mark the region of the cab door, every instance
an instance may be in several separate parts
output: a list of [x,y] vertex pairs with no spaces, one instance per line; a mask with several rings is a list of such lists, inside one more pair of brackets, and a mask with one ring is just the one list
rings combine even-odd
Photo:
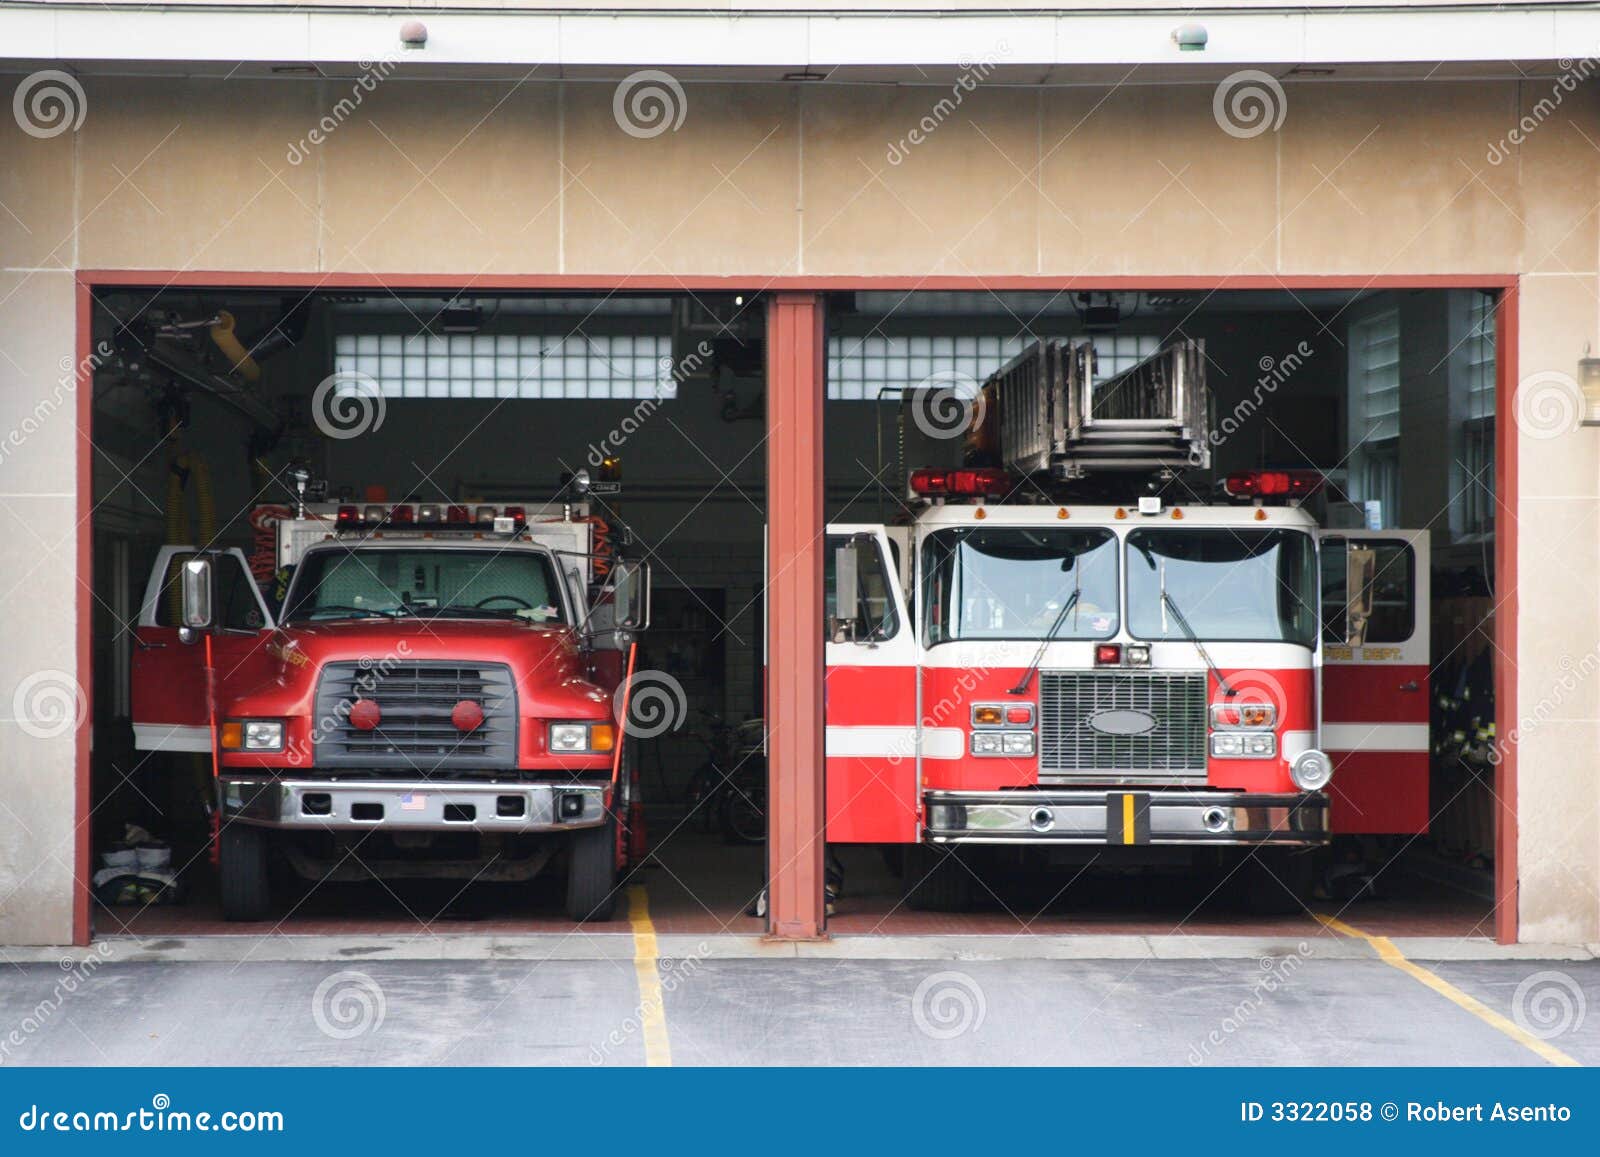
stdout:
[[[1321,743],[1336,767],[1329,790],[1332,831],[1336,834],[1416,834],[1426,832],[1429,823],[1430,715],[1429,532],[1400,530],[1376,531],[1320,531],[1323,620],[1323,664],[1321,688]],[[1348,641],[1349,563],[1351,550],[1371,550],[1370,609],[1361,643]]]
[[[141,750],[209,753],[213,750],[206,664],[209,640],[217,698],[225,702],[230,688],[246,689],[268,677],[275,662],[267,646],[274,622],[241,550],[203,551],[188,545],[162,547],[152,568],[133,642],[131,704],[136,748]],[[188,644],[179,637],[179,577],[183,563],[203,553],[213,559],[215,626]]]
[[[917,770],[916,641],[898,568],[900,560],[882,524],[838,524],[828,526],[824,555],[825,589],[825,781],[826,839],[836,843],[906,843],[918,840],[920,803]],[[841,609],[840,587],[853,581],[854,599],[846,597]],[[855,604],[853,616],[840,618],[851,602]],[[854,544],[853,561],[840,555]]]

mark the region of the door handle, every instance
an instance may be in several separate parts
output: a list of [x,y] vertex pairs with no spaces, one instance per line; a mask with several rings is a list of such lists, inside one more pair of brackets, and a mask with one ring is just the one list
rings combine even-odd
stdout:
[[1415,692],[1419,690],[1419,682],[1412,680],[1399,685],[1398,690],[1404,692]]

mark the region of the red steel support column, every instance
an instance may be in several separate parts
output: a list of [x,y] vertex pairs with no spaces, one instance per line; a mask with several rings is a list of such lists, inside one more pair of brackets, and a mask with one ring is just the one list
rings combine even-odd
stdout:
[[815,939],[824,935],[823,746],[823,408],[824,350],[822,297],[814,293],[778,292],[769,297],[767,313],[767,485],[768,557],[766,678],[769,771],[768,864],[770,934],[782,939]]

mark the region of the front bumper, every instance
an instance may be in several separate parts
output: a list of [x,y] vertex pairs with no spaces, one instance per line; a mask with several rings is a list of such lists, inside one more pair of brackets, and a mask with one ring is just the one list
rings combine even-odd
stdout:
[[977,792],[927,792],[925,840],[942,844],[1267,845],[1307,846],[1326,843],[1330,839],[1327,797],[1321,793],[1271,794],[1170,789],[1144,791],[1045,789]]
[[510,834],[550,832],[597,827],[605,821],[605,784],[563,784],[301,779],[228,776],[219,781],[219,805],[224,822],[238,822],[265,827],[303,831],[409,830],[413,831],[472,831]]

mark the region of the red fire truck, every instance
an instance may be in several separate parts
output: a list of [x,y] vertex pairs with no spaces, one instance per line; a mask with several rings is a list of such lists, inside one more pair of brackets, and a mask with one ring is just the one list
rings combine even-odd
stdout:
[[227,919],[258,920],[272,912],[269,861],[286,863],[305,879],[330,882],[414,876],[506,881],[527,880],[558,857],[567,864],[567,915],[576,920],[609,918],[627,843],[623,833],[633,783],[623,752],[624,671],[634,634],[648,624],[648,568],[613,558],[601,524],[581,501],[567,504],[302,504],[275,520],[275,566],[290,573],[280,610],[272,612],[242,551],[164,547],[153,568],[136,636],[133,709],[136,745],[145,750],[197,753],[213,763],[221,902]]
[[1309,889],[1311,852],[1337,834],[1416,833],[1427,829],[1428,563],[1425,532],[1321,529],[1307,507],[1320,476],[1279,470],[1231,474],[1215,493],[1196,494],[1188,480],[1209,471],[1212,444],[1201,347],[1185,341],[1092,388],[1092,349],[1038,344],[989,379],[971,400],[966,465],[909,472],[908,516],[897,524],[839,524],[827,528],[826,815],[830,842],[909,845],[909,901],[921,907],[959,908],[971,900],[976,877],[962,861],[1042,848],[1059,860],[1108,864],[1208,860],[1242,873],[1261,908],[1295,907]]

